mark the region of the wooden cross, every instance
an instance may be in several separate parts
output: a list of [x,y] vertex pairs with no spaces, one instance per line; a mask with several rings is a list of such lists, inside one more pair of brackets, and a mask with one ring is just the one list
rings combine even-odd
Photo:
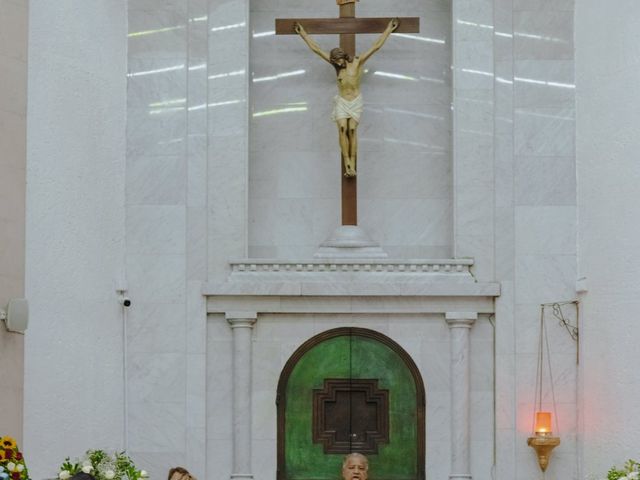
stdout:
[[[335,0],[339,7],[340,14],[339,18],[310,18],[288,19],[276,19],[275,31],[277,35],[295,35],[294,25],[299,22],[309,34],[340,34],[340,46],[349,56],[356,56],[356,34],[370,33],[382,33],[392,18],[355,18],[355,4],[357,0]],[[342,225],[357,225],[357,177],[345,177],[344,164],[340,160],[342,184]],[[401,17],[396,33],[419,33],[419,17]]]

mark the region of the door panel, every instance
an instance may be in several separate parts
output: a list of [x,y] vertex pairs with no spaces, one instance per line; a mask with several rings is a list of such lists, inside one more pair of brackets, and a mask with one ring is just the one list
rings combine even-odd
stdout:
[[419,480],[424,478],[424,388],[415,364],[397,344],[381,334],[366,329],[344,328],[325,332],[307,342],[296,351],[283,370],[278,389],[278,479],[283,480],[334,480],[339,477],[344,453],[356,451],[366,454],[370,460],[370,479],[403,480]]

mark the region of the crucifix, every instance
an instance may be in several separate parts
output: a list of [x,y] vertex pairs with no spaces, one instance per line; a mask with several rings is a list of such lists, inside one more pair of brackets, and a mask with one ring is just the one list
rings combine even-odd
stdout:
[[[336,0],[340,11],[340,18],[320,18],[276,19],[275,31],[277,35],[299,34],[312,50],[336,68],[339,93],[334,100],[333,118],[338,125],[342,160],[341,164],[342,184],[342,225],[357,225],[357,189],[356,164],[357,147],[356,132],[362,108],[362,98],[360,94],[360,78],[362,74],[361,66],[372,54],[379,49],[392,31],[406,33],[419,33],[419,17],[385,18],[355,18],[355,4],[357,0]],[[340,48],[333,50],[329,53],[322,51],[316,42],[308,34],[338,34],[340,38]],[[359,57],[356,56],[356,33],[383,33],[369,50]]]

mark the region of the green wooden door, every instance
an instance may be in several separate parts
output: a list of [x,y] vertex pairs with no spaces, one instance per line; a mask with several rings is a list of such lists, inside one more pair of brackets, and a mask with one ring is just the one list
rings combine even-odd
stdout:
[[370,479],[375,480],[420,480],[424,478],[424,388],[417,368],[407,353],[398,345],[387,337],[374,331],[356,328],[341,328],[325,332],[309,340],[296,351],[283,370],[278,387],[278,480],[334,480],[340,477],[342,461],[346,453],[358,451],[368,456],[370,464]]

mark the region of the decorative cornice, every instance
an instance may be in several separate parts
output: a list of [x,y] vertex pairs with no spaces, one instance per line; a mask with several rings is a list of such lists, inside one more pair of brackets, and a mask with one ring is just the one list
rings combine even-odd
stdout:
[[463,275],[471,276],[470,268],[474,263],[472,259],[419,260],[364,259],[318,259],[301,261],[291,260],[248,259],[230,261],[232,274],[253,273],[302,273],[306,274],[313,273],[378,273],[429,274],[458,276]]

